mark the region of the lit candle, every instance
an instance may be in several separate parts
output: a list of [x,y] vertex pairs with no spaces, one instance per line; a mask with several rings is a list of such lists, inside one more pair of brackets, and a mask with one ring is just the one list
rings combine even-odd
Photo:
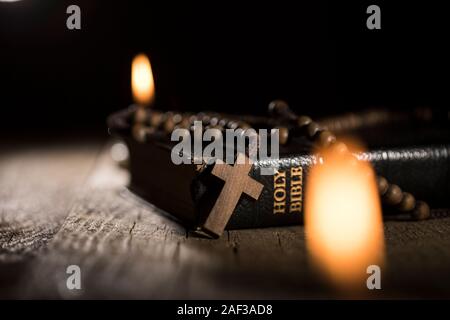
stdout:
[[139,54],[133,59],[132,66],[132,90],[133,96],[135,103],[142,107],[146,107],[152,104],[155,96],[155,89],[153,75],[150,62],[148,58],[145,54]]
[[383,263],[384,247],[381,207],[374,171],[368,162],[358,161],[354,155],[344,150],[329,149],[320,151],[322,157],[318,159],[318,163],[313,166],[308,178],[305,197],[305,225],[308,250],[314,265],[340,289],[352,292],[356,289],[366,288],[367,267],[371,265],[377,265],[381,267]]
[[153,75],[150,62],[148,58],[145,54],[139,54],[133,59],[131,76],[132,82],[132,90],[133,98],[137,106],[135,114],[135,122],[133,128],[133,134],[137,140],[142,141],[145,136],[145,128],[144,123],[147,116],[146,108],[147,108],[153,104],[155,97],[155,88]]

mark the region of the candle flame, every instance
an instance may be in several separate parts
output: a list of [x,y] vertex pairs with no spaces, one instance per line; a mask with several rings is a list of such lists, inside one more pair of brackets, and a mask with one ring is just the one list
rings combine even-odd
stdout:
[[306,188],[305,201],[305,228],[307,236],[307,247],[314,264],[340,289],[349,290],[365,288],[367,276],[367,267],[374,264],[382,267],[384,252],[384,240],[382,222],[381,207],[374,173],[372,168],[368,162],[360,161],[349,151],[344,151],[331,148],[320,152],[322,156],[317,164],[312,167]]
[[145,54],[139,54],[133,59],[132,66],[132,89],[133,95],[135,102],[140,105],[145,106],[149,105],[153,102],[155,94],[155,89],[153,75],[150,62],[148,58]]

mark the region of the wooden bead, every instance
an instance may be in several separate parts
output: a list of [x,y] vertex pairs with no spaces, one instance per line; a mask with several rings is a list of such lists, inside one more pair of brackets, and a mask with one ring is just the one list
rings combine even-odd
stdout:
[[219,124],[220,126],[225,127],[226,127],[229,121],[230,120],[226,118],[222,118],[221,120],[220,118]]
[[141,142],[145,142],[146,140],[146,134],[144,126],[140,124],[135,124],[132,128],[133,137],[138,141]]
[[281,100],[275,100],[269,103],[269,113],[273,115],[281,115],[285,112],[289,110],[289,106],[285,101]]
[[170,133],[176,128],[181,127],[179,126],[183,127],[184,126],[180,125],[182,123],[183,119],[182,115],[177,113],[174,114],[170,113],[172,114],[168,114],[164,123],[164,131],[165,129],[166,133]]
[[183,117],[183,118],[178,127],[183,128],[189,128],[190,126],[190,118],[188,117]]
[[430,209],[428,205],[424,202],[422,201],[418,201],[417,200],[416,205],[412,213],[412,217],[416,220],[424,220],[429,218],[430,216]]
[[377,177],[377,182],[379,193],[382,197],[387,191],[389,186],[388,182],[384,177],[380,176]]
[[162,116],[162,122],[164,122],[168,120],[166,119],[173,117],[174,113],[172,111],[169,111],[165,112]]
[[348,152],[348,149],[345,143],[341,142],[337,142],[333,144],[332,143],[331,149],[332,147],[332,151],[339,154],[343,154]]
[[244,130],[250,129],[251,127],[248,123],[244,122],[240,122],[239,124],[239,128],[240,128]]
[[320,125],[315,122],[311,122],[307,127],[307,133],[309,137],[313,138],[320,129]]
[[329,131],[327,130],[323,130],[325,131],[320,132],[318,136],[318,143],[323,147],[327,147],[334,143],[336,141],[336,137]]
[[229,129],[233,129],[233,130],[237,129],[239,125],[238,122],[234,121],[229,121],[231,122],[228,122],[227,126]]
[[161,124],[163,116],[161,113],[153,113],[153,111],[150,120],[150,125],[153,127],[157,127]]
[[209,123],[211,126],[215,126],[218,125],[219,121],[220,120],[216,117],[212,117]]
[[281,145],[285,145],[288,141],[289,137],[289,130],[285,127],[276,127],[278,128],[274,128],[279,130],[279,142]]
[[201,121],[204,122],[202,123],[206,125],[210,124],[211,117],[208,115],[203,115],[203,118],[202,116]]
[[308,125],[312,122],[312,119],[310,117],[306,116],[300,116],[297,120],[297,124],[300,128],[304,127]]
[[147,113],[146,109],[142,107],[138,107],[135,112],[135,121],[138,123],[145,123],[147,119]]
[[396,184],[391,184],[386,192],[384,196],[385,203],[387,203],[389,205],[396,205],[400,203],[402,201],[403,195],[402,191],[399,186],[395,185]]
[[172,118],[175,124],[179,124],[183,119],[183,116],[181,114],[177,113],[175,114],[174,114]]
[[399,210],[405,212],[413,210],[415,206],[416,202],[414,197],[412,194],[405,192],[403,193],[403,197],[398,207]]
[[164,125],[164,129],[166,133],[171,133],[174,129],[176,124],[175,123],[173,119],[173,117],[168,117],[165,122]]
[[195,115],[191,115],[189,118],[189,123],[190,125],[194,123],[195,121],[199,121],[197,116]]

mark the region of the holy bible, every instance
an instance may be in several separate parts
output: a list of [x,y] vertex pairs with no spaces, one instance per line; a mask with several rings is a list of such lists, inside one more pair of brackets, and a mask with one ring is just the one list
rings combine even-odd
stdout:
[[[137,141],[132,134],[132,111],[127,110],[111,115],[108,122],[111,133],[120,136],[126,143],[130,151],[129,166],[131,180],[129,188],[144,199],[165,211],[190,229],[198,229],[208,223],[208,218],[226,184],[226,179],[213,172],[218,167],[213,164],[201,166],[190,164],[175,165],[172,161],[171,154],[174,143],[163,133],[155,133],[144,142]],[[310,143],[300,138],[294,140],[286,146],[280,146],[280,156],[278,160],[268,161],[256,161],[247,169],[248,177],[255,182],[255,191],[238,190],[236,203],[232,210],[231,218],[226,221],[226,229],[253,228],[301,224],[303,220],[304,192],[309,170],[315,160]],[[377,174],[383,175],[390,181],[399,185],[419,199],[423,199],[434,207],[447,207],[450,193],[450,144],[445,143],[445,139],[434,145],[420,146],[404,146],[375,149],[359,154],[360,159],[372,162]],[[261,169],[275,165],[277,169],[274,175],[261,175]],[[222,205],[227,206],[228,202],[226,198]]]

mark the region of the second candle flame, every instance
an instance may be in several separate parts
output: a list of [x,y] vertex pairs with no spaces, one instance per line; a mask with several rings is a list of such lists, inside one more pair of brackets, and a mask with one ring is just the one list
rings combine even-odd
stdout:
[[155,96],[155,88],[153,75],[150,62],[148,58],[145,54],[139,54],[133,59],[132,66],[132,89],[133,97],[136,103],[142,106],[147,106],[152,104]]

